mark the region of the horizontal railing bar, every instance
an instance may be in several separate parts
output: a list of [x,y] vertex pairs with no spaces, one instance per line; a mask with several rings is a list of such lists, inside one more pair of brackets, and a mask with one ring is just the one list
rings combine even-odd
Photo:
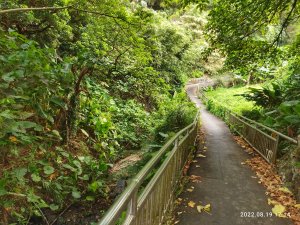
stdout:
[[260,130],[254,126],[244,121],[240,118],[238,118],[240,117],[232,113],[230,114],[238,120],[252,128],[264,135],[270,139],[274,141],[276,141],[276,138],[275,138]]
[[[139,207],[141,207],[146,199],[148,194],[152,192],[151,191],[154,186],[156,182],[153,182],[160,178],[160,175],[161,177],[163,171],[165,170],[168,165],[169,161],[171,160],[173,156],[176,152],[177,148],[174,147],[171,151],[167,158],[158,170],[155,175],[155,177],[153,181],[150,185],[147,185],[145,189],[141,195],[139,201]],[[187,139],[189,135],[188,134],[179,142],[178,146],[182,145],[183,142]],[[194,128],[195,130],[195,127]]]
[[297,140],[296,140],[281,133],[273,129],[262,124],[252,120],[241,115],[237,115],[242,118],[243,118],[243,119],[255,124],[268,130],[271,132],[272,132],[289,141],[293,143],[293,144],[297,144],[298,143]]
[[199,114],[199,111],[198,111],[194,120],[191,124],[186,127],[178,132],[159,150],[157,154],[150,159],[150,160],[142,169],[132,180],[130,184],[124,191],[121,195],[110,208],[99,223],[97,224],[100,225],[111,225],[115,223],[120,217],[121,213],[127,208],[127,205],[131,199],[132,195],[135,193],[146,177],[156,164],[160,161],[162,156],[165,154],[168,149],[175,141],[182,134],[188,130],[196,125]]
[[270,162],[268,158],[259,150],[248,140],[245,136],[238,131],[237,132],[245,141],[246,139],[246,141],[252,148],[256,150],[256,152],[260,154],[267,162]]
[[[221,106],[224,108],[229,112],[232,114],[234,114],[236,116],[259,126],[271,132],[276,134],[281,137],[294,144],[298,144],[298,141],[279,132],[273,129],[262,124],[252,120],[248,118],[241,115],[239,115],[233,112],[226,107],[225,106]],[[204,93],[203,91],[200,91],[202,96],[208,100],[210,100]]]

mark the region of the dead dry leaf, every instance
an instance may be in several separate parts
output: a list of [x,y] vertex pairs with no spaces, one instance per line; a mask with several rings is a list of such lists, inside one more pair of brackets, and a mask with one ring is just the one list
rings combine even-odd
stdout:
[[202,181],[200,179],[202,178],[199,176],[193,175],[192,174],[189,178],[191,182],[196,183],[198,183]]
[[189,192],[193,192],[195,190],[191,188],[190,188],[186,190]]
[[193,201],[189,201],[188,204],[189,207],[194,208],[196,203]]
[[197,210],[199,213],[203,212],[207,212],[207,213],[211,211],[211,204],[208,204],[204,206],[200,205],[197,206]]
[[276,205],[280,203],[276,201],[269,198],[268,199],[268,204],[271,205]]

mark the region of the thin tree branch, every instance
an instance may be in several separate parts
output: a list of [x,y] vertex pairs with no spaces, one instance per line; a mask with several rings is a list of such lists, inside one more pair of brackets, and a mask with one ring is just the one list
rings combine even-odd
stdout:
[[276,43],[278,43],[279,40],[283,32],[283,31],[289,24],[290,17],[291,17],[295,9],[296,9],[297,3],[298,0],[294,0],[292,7],[284,21],[281,27],[281,29],[273,43],[272,46]]
[[20,8],[10,9],[0,10],[0,15],[2,14],[6,14],[10,13],[19,12],[38,11],[53,11],[67,9],[73,9],[80,12],[83,12],[97,15],[121,20],[125,22],[129,23],[126,19],[116,16],[103,13],[97,11],[80,9],[73,6],[74,5],[68,5],[70,6],[58,7],[41,7],[33,8],[35,7],[25,8]]
[[11,13],[16,12],[20,12],[37,11],[46,11],[61,10],[66,9],[72,7],[70,6],[65,6],[63,7],[45,7],[29,8],[20,8],[10,9],[0,10],[0,15],[3,14]]
[[60,217],[74,204],[72,203],[68,205],[58,216],[58,217],[55,218],[50,224],[50,225],[54,225],[59,218]]
[[97,15],[108,17],[115,19],[118,19],[123,21],[129,23],[126,19],[120,17],[107,14],[98,12],[98,11],[85,10],[76,8],[76,7],[71,6],[69,7],[77,11],[84,12]]
[[47,218],[41,209],[37,204],[38,203],[33,202],[33,203],[40,213],[44,220],[47,225],[51,225],[50,224]]

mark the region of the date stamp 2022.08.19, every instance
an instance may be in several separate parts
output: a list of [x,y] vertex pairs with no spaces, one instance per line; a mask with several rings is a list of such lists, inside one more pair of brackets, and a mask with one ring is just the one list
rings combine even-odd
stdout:
[[276,216],[281,217],[288,217],[286,218],[290,217],[290,213],[284,213],[276,214],[272,212],[261,212],[259,211],[255,212],[251,212],[243,211],[245,212],[240,212],[240,217],[249,218],[263,218]]

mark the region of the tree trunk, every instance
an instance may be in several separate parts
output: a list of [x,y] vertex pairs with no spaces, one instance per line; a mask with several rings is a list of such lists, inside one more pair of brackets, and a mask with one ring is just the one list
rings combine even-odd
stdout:
[[[81,86],[82,81],[86,75],[90,74],[92,71],[91,69],[87,68],[83,68],[79,74],[78,78],[74,86],[74,91],[72,95],[68,104],[68,108],[66,113],[66,117],[64,121],[64,133],[63,138],[65,143],[69,143],[70,138],[74,135],[74,127],[76,119],[76,115],[77,107],[81,90],[80,88]],[[73,72],[74,74],[76,70],[72,70]]]

